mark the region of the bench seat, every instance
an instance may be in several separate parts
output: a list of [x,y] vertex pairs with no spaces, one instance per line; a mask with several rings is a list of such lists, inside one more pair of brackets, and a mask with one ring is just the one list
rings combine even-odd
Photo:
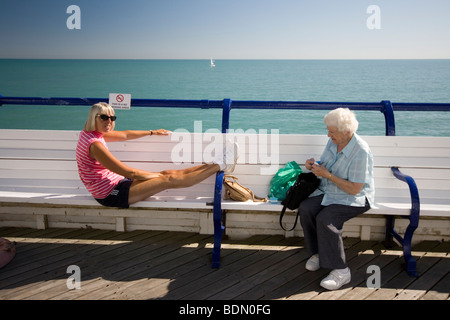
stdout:
[[[90,194],[46,193],[41,193],[5,191],[0,191],[0,202],[18,203],[27,204],[57,205],[76,206],[95,206],[102,207]],[[191,199],[181,195],[179,196],[153,197],[130,206],[132,208],[177,208],[200,209],[213,209],[212,198],[196,199]]]
[[[241,203],[230,200],[223,200],[222,205],[222,209],[227,210],[252,211],[269,211],[280,212],[283,207],[281,204],[267,203],[258,203],[250,201]],[[382,215],[409,216],[411,209],[411,203],[385,202],[376,202],[375,207],[364,213],[370,215]],[[421,204],[420,211],[420,216],[438,217],[436,216],[450,217],[449,204]]]

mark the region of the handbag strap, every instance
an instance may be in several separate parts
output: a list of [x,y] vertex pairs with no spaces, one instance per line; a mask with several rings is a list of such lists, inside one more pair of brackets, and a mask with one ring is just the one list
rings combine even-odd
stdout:
[[[232,175],[226,174],[223,176],[223,180],[229,182],[237,182],[238,178]],[[233,179],[235,181],[231,181],[228,179],[227,178]]]
[[286,210],[286,205],[284,205],[282,210],[280,216],[279,222],[282,229],[286,231],[290,231],[294,230],[297,224],[299,216],[299,211],[297,211],[297,213],[294,224],[292,228],[288,230],[289,229],[284,228],[282,221]]
[[284,227],[282,222],[287,206],[287,204],[292,196],[293,196],[293,193],[289,193],[291,194],[288,194],[286,199],[286,203],[283,207],[281,211],[280,216],[279,223],[281,227],[284,231],[290,231],[294,230],[297,224],[299,216],[299,211],[297,211],[297,213],[294,224],[292,228],[288,230],[285,228]]
[[269,200],[266,198],[257,196],[251,191],[250,190],[252,197],[253,201],[256,202],[266,202]]

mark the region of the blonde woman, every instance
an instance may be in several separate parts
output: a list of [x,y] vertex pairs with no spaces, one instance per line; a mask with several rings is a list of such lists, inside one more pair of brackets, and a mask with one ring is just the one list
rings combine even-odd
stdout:
[[181,170],[167,170],[159,172],[150,172],[130,167],[120,161],[109,152],[106,142],[130,140],[152,135],[169,135],[170,131],[163,129],[143,131],[136,130],[114,131],[115,122],[117,118],[112,107],[105,103],[98,103],[92,106],[87,120],[83,129],[80,134],[76,150],[76,158],[80,177],[87,189],[100,204],[112,207],[127,208],[132,204],[145,199],[166,189],[191,187],[219,171],[233,172],[238,156],[238,148],[237,144],[228,145],[224,152],[224,157],[211,164],[205,164]]

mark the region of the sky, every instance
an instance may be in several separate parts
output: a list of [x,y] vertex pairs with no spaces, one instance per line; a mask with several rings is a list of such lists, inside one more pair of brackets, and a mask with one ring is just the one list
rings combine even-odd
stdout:
[[[450,0],[270,0],[125,0],[0,0],[0,58],[93,59],[320,59],[450,59]],[[71,10],[67,12],[71,4],[79,7],[79,14]]]

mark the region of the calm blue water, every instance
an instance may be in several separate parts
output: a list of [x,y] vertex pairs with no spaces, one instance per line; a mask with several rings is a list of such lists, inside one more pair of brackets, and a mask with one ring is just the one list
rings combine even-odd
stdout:
[[[110,92],[130,93],[133,98],[166,99],[201,99],[220,100],[227,98],[238,100],[330,101],[377,102],[385,99],[394,102],[437,102],[450,103],[450,60],[216,60],[216,68],[210,68],[208,60],[0,60],[0,94],[4,96],[73,97],[107,98]],[[117,110],[118,120],[116,129],[150,129],[164,128],[172,130],[181,129],[194,130],[194,121],[202,121],[203,130],[221,127],[221,111],[153,108],[133,108],[129,111]],[[0,108],[0,128],[78,130],[82,128],[88,113],[88,107],[40,106],[11,106],[5,105]],[[324,111],[249,110],[232,110],[230,127],[236,129],[279,129],[281,133],[301,133],[322,134],[326,133],[323,121]],[[450,112],[396,112],[397,135],[420,135],[449,136]],[[384,135],[384,116],[378,111],[358,111],[357,115],[360,122],[359,134]]]

